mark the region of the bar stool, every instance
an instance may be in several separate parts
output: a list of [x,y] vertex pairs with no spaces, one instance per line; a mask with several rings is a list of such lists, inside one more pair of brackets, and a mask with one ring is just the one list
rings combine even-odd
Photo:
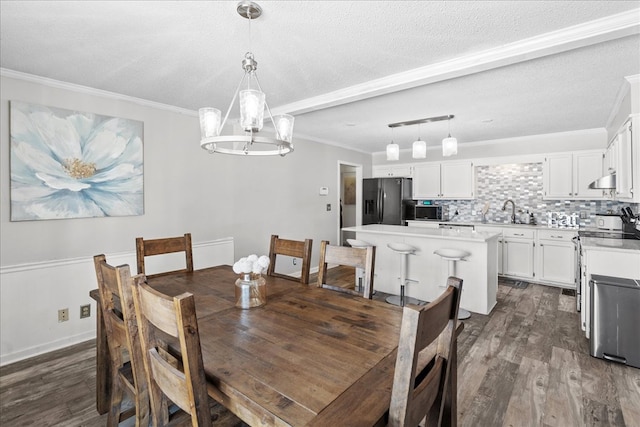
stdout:
[[[352,247],[357,248],[366,248],[374,245],[362,240],[354,239],[346,239],[347,243]],[[362,287],[363,269],[355,268],[356,284],[360,293],[362,291]],[[374,293],[375,295],[375,290]]]
[[417,249],[410,245],[403,243],[396,242],[387,244],[388,248],[401,255],[400,289],[400,296],[393,295],[386,298],[386,302],[394,305],[403,306],[408,303],[411,304],[421,304],[421,301],[411,297],[405,297],[405,283],[410,280],[406,278],[407,260],[409,255],[414,254]]
[[[448,276],[451,277],[451,276],[456,277],[455,269],[456,267],[456,261],[461,261],[463,260],[471,254],[468,252],[463,250],[443,248],[438,250],[434,251],[434,254],[438,255],[444,260],[448,261]],[[460,307],[458,314],[458,319],[462,320],[470,318],[471,314],[469,311],[464,309]]]

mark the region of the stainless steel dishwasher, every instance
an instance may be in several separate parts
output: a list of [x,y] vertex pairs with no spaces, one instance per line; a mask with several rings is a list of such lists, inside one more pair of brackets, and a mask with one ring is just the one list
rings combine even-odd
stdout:
[[598,275],[591,275],[590,287],[591,293],[591,307],[590,352],[592,356],[640,368],[640,280],[636,280]]

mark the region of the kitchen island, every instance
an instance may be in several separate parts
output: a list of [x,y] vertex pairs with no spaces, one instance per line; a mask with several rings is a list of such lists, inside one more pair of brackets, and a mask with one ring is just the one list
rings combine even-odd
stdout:
[[433,252],[439,249],[456,249],[471,253],[465,260],[456,262],[456,276],[463,279],[463,291],[461,301],[461,307],[474,313],[489,314],[496,303],[498,268],[498,241],[499,233],[481,232],[464,229],[432,229],[407,226],[373,224],[343,228],[343,230],[355,232],[357,240],[363,240],[376,246],[374,290],[397,295],[401,292],[399,280],[401,260],[400,255],[388,248],[387,243],[402,242],[417,248],[415,255],[409,255],[407,266],[407,276],[408,282],[405,288],[406,295],[425,301],[432,301],[443,292],[447,275],[447,262]]

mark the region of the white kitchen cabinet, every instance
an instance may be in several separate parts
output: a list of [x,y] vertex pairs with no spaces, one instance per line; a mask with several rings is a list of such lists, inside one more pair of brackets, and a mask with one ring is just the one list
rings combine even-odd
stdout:
[[534,267],[535,230],[531,229],[505,228],[503,231],[503,259],[502,274],[506,276],[510,276],[526,278],[535,278]]
[[376,178],[393,177],[407,177],[411,178],[413,175],[413,166],[409,165],[394,165],[392,166],[386,165],[382,166],[372,166],[372,177]]
[[414,167],[413,182],[413,195],[414,199],[471,199],[474,197],[473,184],[473,165],[471,161],[456,161],[452,162],[432,163],[419,164]]
[[627,122],[616,136],[611,147],[613,152],[612,157],[613,163],[613,167],[616,173],[616,187],[615,194],[617,199],[624,200],[633,199],[633,192],[632,145],[632,138],[631,121]]
[[591,150],[582,152],[568,153],[548,154],[545,158],[543,172],[543,198],[554,200],[596,200],[605,198],[602,190],[588,189],[590,183],[603,176],[603,164],[604,152],[600,150]]
[[616,166],[618,156],[617,152],[618,144],[618,136],[616,136],[610,143],[605,152],[603,162],[603,174],[605,175],[615,173],[617,169],[617,164]]
[[576,231],[553,230],[538,230],[538,235],[537,256],[538,264],[536,270],[538,280],[572,287],[576,287],[575,267],[577,252],[577,248],[573,240],[577,235]]

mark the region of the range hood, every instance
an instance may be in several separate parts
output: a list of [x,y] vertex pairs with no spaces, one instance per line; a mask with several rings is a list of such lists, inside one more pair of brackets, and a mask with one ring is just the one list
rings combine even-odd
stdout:
[[604,176],[596,180],[589,185],[589,189],[616,189],[616,174],[612,172],[612,174]]

